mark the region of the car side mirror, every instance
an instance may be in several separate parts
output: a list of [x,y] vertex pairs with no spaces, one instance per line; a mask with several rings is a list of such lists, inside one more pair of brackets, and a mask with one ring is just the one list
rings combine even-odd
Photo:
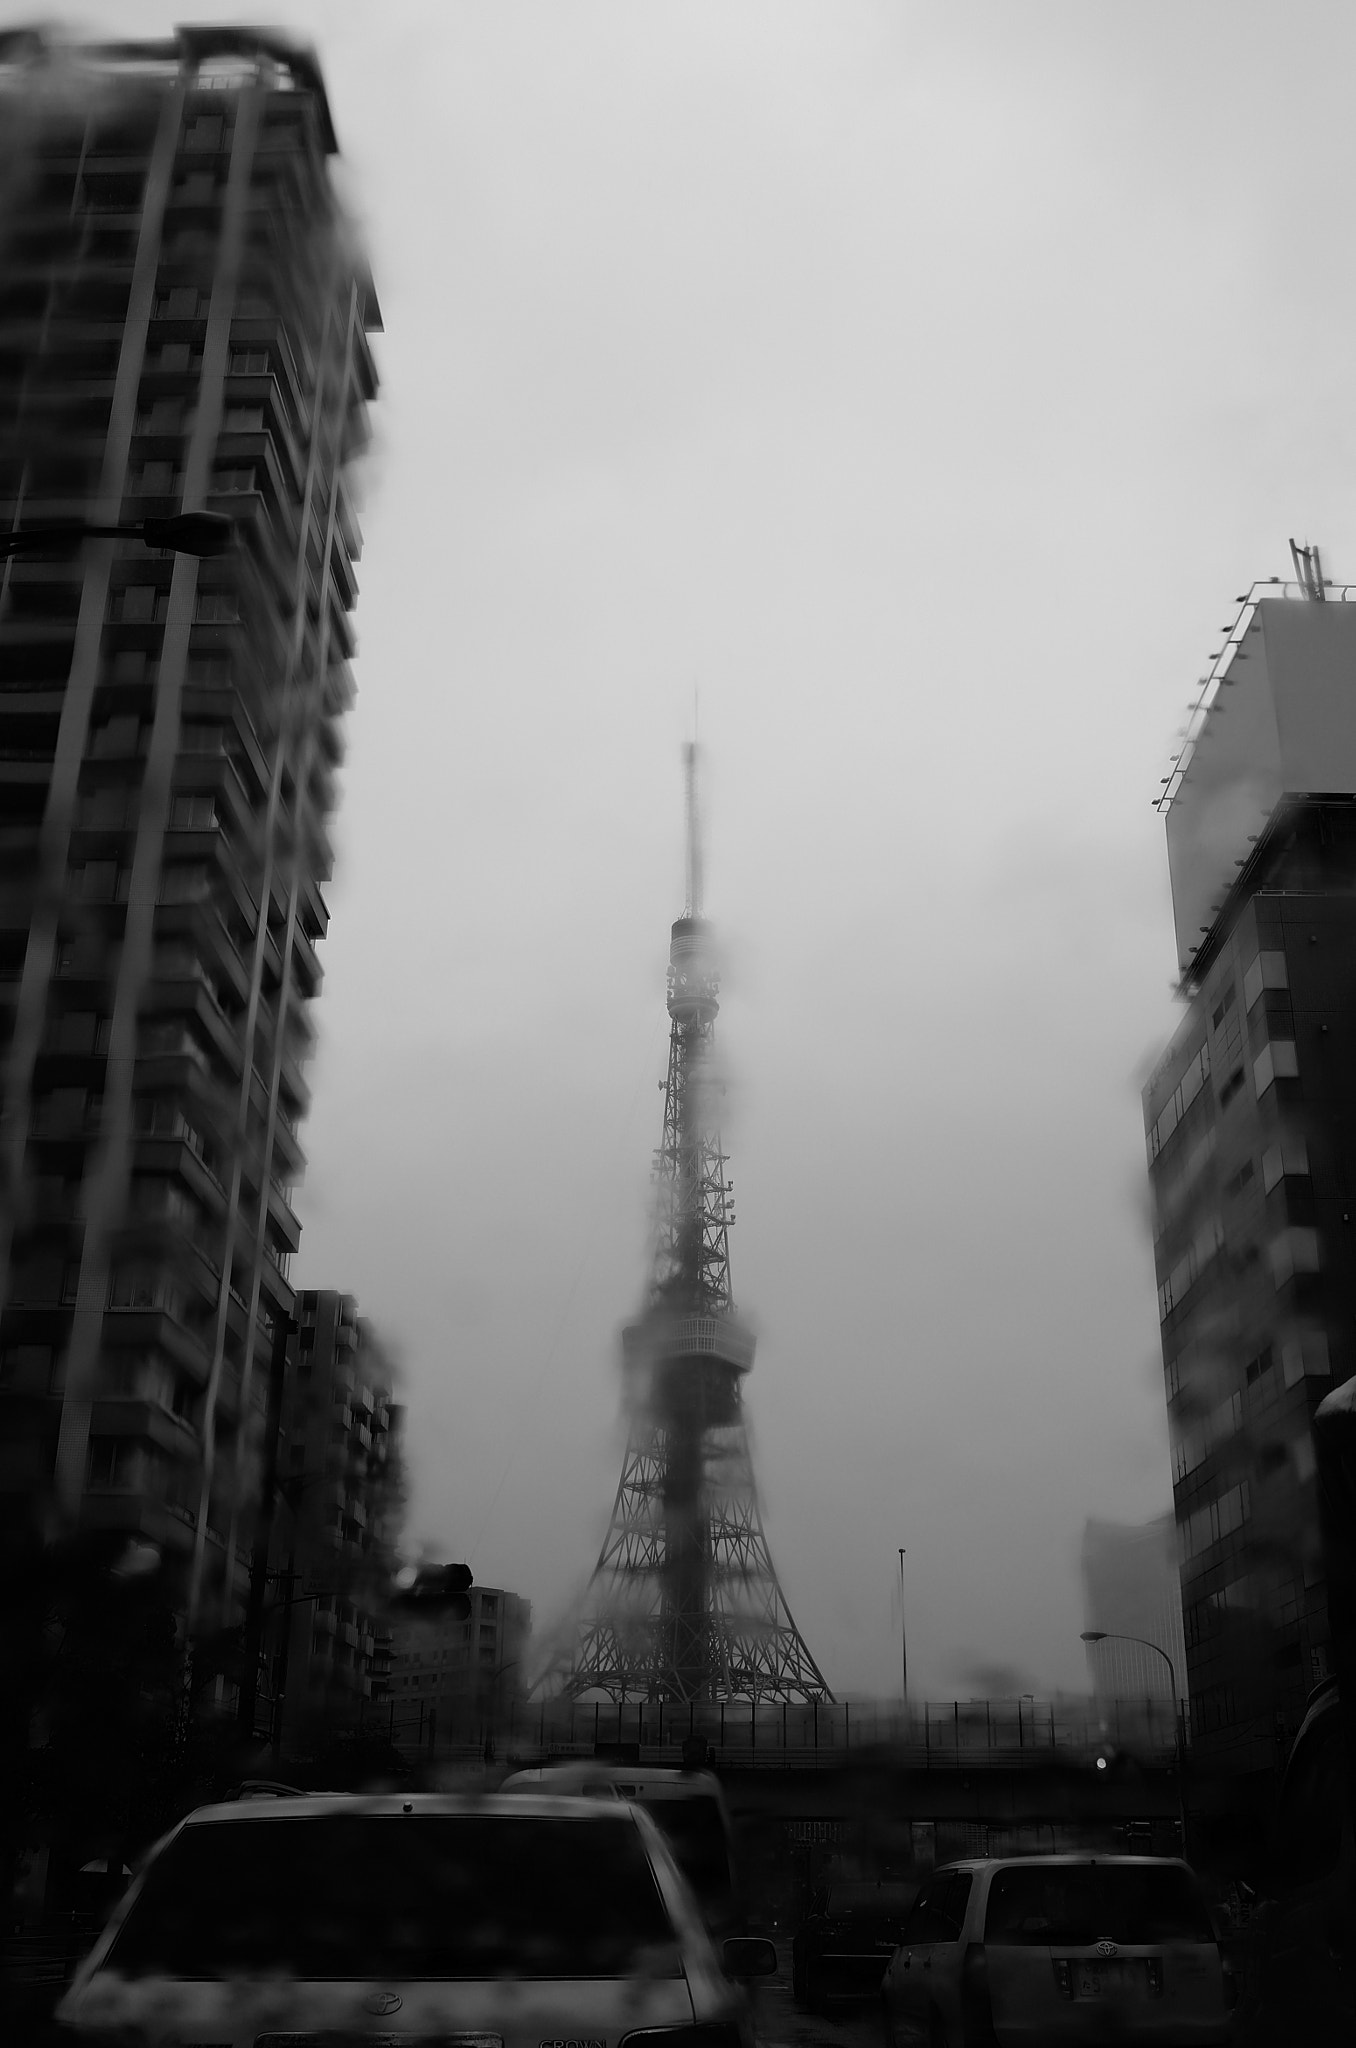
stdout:
[[723,1965],[726,1974],[738,1982],[774,1974],[778,1966],[776,1950],[773,1943],[765,1938],[751,1937],[735,1937],[724,1940],[722,1947]]

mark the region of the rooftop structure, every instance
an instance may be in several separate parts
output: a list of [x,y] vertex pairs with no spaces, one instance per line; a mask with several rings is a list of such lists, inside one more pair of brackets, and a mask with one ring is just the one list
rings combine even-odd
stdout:
[[329,180],[335,137],[314,57],[271,35],[188,29],[161,43],[74,45],[32,30],[0,36],[4,202],[0,227],[0,533],[70,518],[105,523],[207,508],[235,519],[235,545],[213,562],[107,538],[4,561],[0,578],[0,1388],[6,1449],[0,1504],[9,1526],[119,1528],[178,1562],[184,1608],[208,1620],[238,1613],[248,1570],[266,1370],[277,1328],[294,1306],[287,1268],[299,1234],[287,1191],[302,1169],[298,1136],[330,858],[326,829],[349,679],[358,536],[349,490],[375,380],[367,334],[380,323],[372,288]]

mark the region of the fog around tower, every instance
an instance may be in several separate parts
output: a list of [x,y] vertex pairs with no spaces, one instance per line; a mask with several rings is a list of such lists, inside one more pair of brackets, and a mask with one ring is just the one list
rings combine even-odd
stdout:
[[[1231,594],[1285,567],[1288,533],[1322,538],[1332,575],[1351,574],[1350,280],[1341,259],[1356,26],[1336,7],[867,6],[502,7],[272,0],[279,22],[316,40],[383,307],[381,439],[369,463],[355,705],[339,813],[296,1284],[351,1291],[404,1360],[415,1539],[530,1598],[543,1624],[583,1588],[606,1526],[621,1460],[617,1338],[647,1284],[650,1158],[661,1128],[668,928],[683,906],[681,772],[695,685],[710,768],[706,900],[724,945],[721,1021],[735,1298],[760,1331],[746,1396],[769,1540],[795,1617],[836,1691],[888,1694],[898,1683],[897,1547],[905,1545],[910,1672],[930,1698],[1086,1684],[1077,1555],[1085,1517],[1145,1521],[1171,1502],[1138,1089],[1173,1025],[1174,946],[1161,822],[1149,808]],[[121,36],[258,12],[224,0],[110,0],[90,25]]]

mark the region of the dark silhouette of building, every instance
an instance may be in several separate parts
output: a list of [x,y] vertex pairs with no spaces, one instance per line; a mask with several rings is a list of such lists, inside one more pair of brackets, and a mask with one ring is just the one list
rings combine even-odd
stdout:
[[1091,1519],[1085,1523],[1081,1557],[1085,1628],[1106,1633],[1107,1640],[1087,1644],[1090,1672],[1098,1702],[1174,1700],[1172,1677],[1176,1676],[1177,1704],[1186,1698],[1188,1682],[1174,1516],[1168,1512],[1142,1525],[1128,1525]]
[[277,37],[239,30],[184,30],[163,43],[75,46],[30,30],[0,36],[0,534],[54,520],[113,522],[207,508],[235,519],[235,543],[217,560],[157,552],[130,538],[90,540],[0,562],[0,1507],[11,1528],[115,1527],[174,1561],[184,1607],[205,1626],[240,1613],[259,1489],[259,1425],[274,1329],[294,1307],[287,1266],[300,1230],[287,1194],[303,1163],[298,1140],[330,856],[326,835],[353,644],[355,528],[350,469],[376,383],[367,336],[380,319],[329,174],[336,140],[315,60]]
[[1356,608],[1334,599],[1313,551],[1297,551],[1298,583],[1253,587],[1212,669],[1190,739],[1164,794],[1185,1018],[1144,1093],[1193,1735],[1195,1746],[1240,1768],[1270,1768],[1300,1720],[1307,1692],[1328,1672],[1330,1637],[1315,1494],[1310,1417],[1325,1393],[1352,1373],[1356,1287],[1356,1071],[1349,1056],[1356,1019]]
[[297,1327],[289,1342],[282,1398],[269,1557],[269,1585],[256,1728],[274,1733],[284,1748],[378,1715],[389,1691],[392,1645],[389,1601],[404,1505],[401,1435],[403,1411],[395,1399],[393,1372],[379,1339],[350,1294],[306,1289],[297,1297]]

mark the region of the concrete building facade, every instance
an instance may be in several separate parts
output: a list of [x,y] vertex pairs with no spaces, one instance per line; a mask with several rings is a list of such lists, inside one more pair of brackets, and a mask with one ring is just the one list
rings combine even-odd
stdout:
[[257,1724],[291,1748],[314,1735],[352,1727],[381,1712],[390,1687],[392,1644],[388,1605],[404,1503],[401,1443],[403,1411],[396,1401],[390,1362],[369,1322],[359,1316],[354,1296],[334,1291],[303,1290],[297,1297],[297,1327],[289,1341],[277,1447],[276,1492],[269,1548],[269,1621],[264,1635],[266,1679],[258,1701]]
[[480,1744],[506,1724],[512,1707],[525,1697],[527,1686],[527,1647],[531,1624],[531,1603],[502,1588],[476,1586],[468,1594],[471,1612],[466,1619],[401,1617],[393,1627],[389,1724],[396,1745],[409,1749],[434,1749],[441,1745]]
[[1168,787],[1168,839],[1186,1017],[1143,1093],[1194,1743],[1242,1769],[1272,1767],[1299,1721],[1308,1690],[1328,1672],[1328,1616],[1318,1529],[1310,1419],[1320,1399],[1356,1368],[1356,1072],[1349,1056],[1356,1020],[1356,614],[1313,581],[1285,596],[1264,585],[1243,603],[1189,751]]
[[29,30],[0,38],[5,200],[0,229],[0,533],[62,518],[110,523],[207,508],[236,520],[234,545],[215,561],[153,551],[134,538],[92,540],[0,563],[0,1508],[10,1528],[116,1527],[176,1560],[184,1609],[206,1625],[238,1615],[248,1573],[268,1361],[277,1320],[294,1306],[287,1268],[299,1235],[288,1192],[302,1165],[298,1136],[330,858],[326,829],[349,679],[358,536],[349,492],[375,378],[367,335],[380,324],[371,288],[330,183],[335,137],[315,62],[277,39],[240,30],[184,30],[162,44],[71,46]]

